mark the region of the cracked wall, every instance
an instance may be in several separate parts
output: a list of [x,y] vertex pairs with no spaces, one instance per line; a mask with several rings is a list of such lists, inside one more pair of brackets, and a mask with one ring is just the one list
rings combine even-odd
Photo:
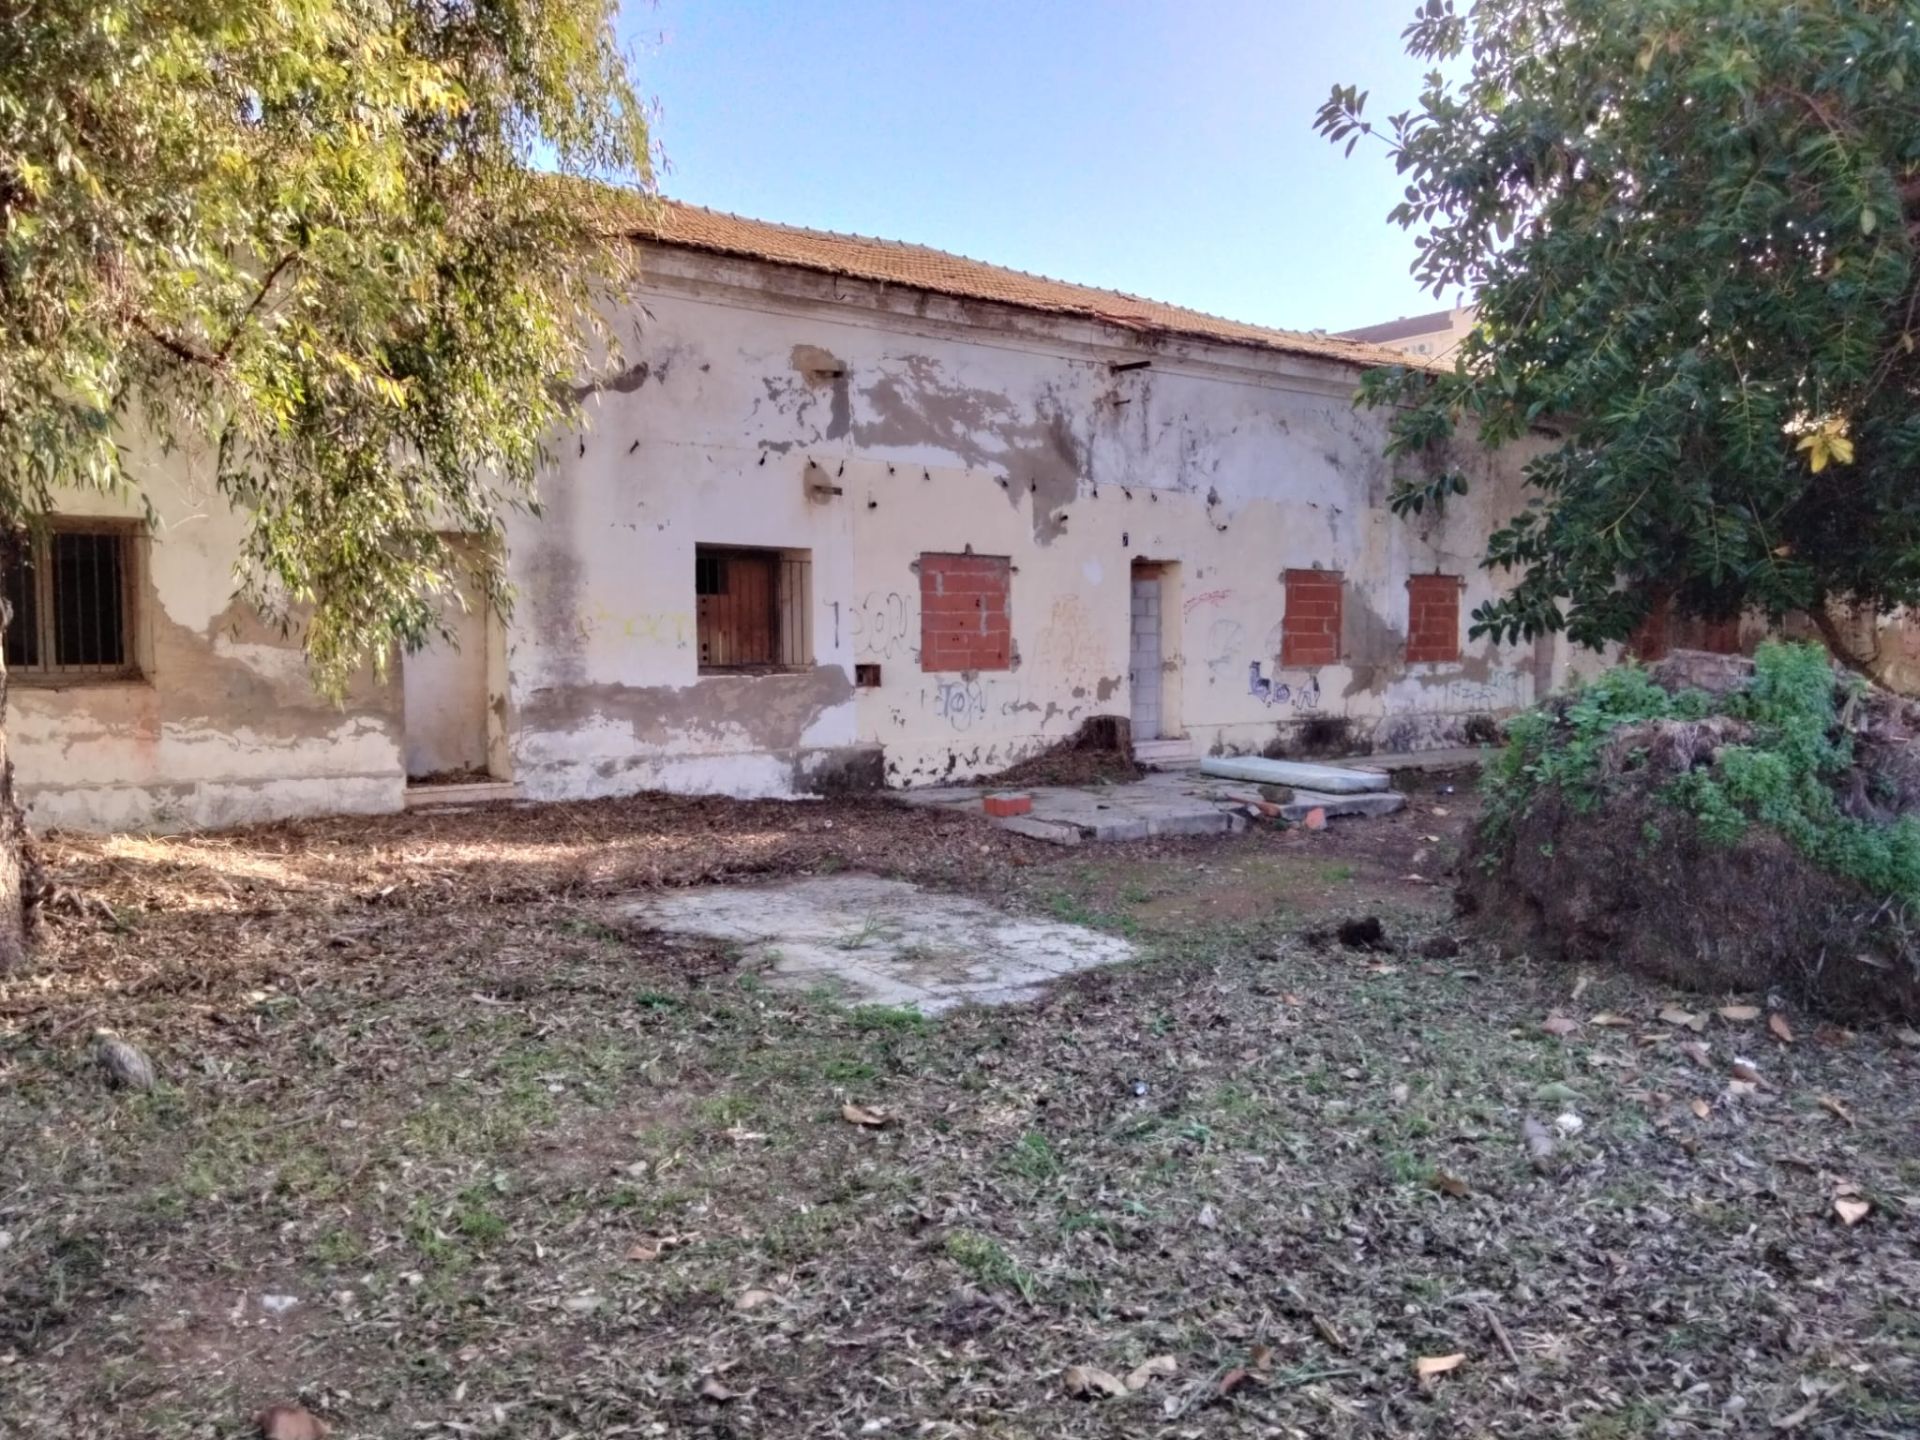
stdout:
[[[649,781],[746,793],[792,785],[799,751],[880,746],[890,784],[929,783],[984,775],[1067,737],[1088,716],[1128,713],[1136,682],[1172,687],[1167,705],[1197,749],[1257,750],[1328,714],[1396,748],[1457,740],[1471,715],[1530,702],[1542,674],[1534,652],[1467,643],[1457,664],[1405,664],[1406,576],[1439,570],[1468,577],[1462,614],[1493,592],[1476,562],[1487,533],[1517,502],[1517,458],[1494,463],[1468,448],[1475,490],[1416,527],[1388,516],[1384,421],[1352,409],[1353,373],[1336,366],[1226,350],[1089,337],[1034,320],[1014,334],[990,307],[864,293],[835,281],[832,304],[777,270],[674,254],[652,268],[641,354],[675,357],[661,382],[595,397],[585,455],[564,452],[550,488],[548,535],[529,536],[536,574],[563,581],[524,657],[518,775],[571,794]],[[723,688],[693,664],[689,584],[695,543],[755,544],[812,551],[814,664],[871,681],[841,695],[786,677],[753,677]],[[965,551],[1008,558],[1012,569],[1012,668],[977,672],[921,670],[919,557]],[[1304,670],[1279,664],[1286,569],[1341,568],[1348,578],[1340,663]],[[1128,673],[1128,570],[1135,559],[1175,562],[1164,672],[1145,683]],[[758,696],[770,718],[758,731],[740,717]],[[606,683],[619,687],[617,721],[606,717]],[[797,685],[811,698],[796,710],[781,687]]]
[[[1137,687],[1159,686],[1168,727],[1199,751],[1258,751],[1329,715],[1388,749],[1457,742],[1469,717],[1526,704],[1566,668],[1563,648],[1467,643],[1457,663],[1406,664],[1406,577],[1435,572],[1464,575],[1463,615],[1494,592],[1477,563],[1489,531],[1518,508],[1518,460],[1457,447],[1474,489],[1412,526],[1389,516],[1384,419],[1352,410],[1353,371],[1332,363],[1150,336],[657,248],[647,255],[645,301],[614,317],[626,351],[610,377],[578,391],[585,424],[554,442],[539,515],[510,519],[507,556],[519,599],[500,659],[491,766],[537,800],[659,789],[792,796],[875,777],[900,786],[975,778],[1048,747],[1093,715],[1129,715]],[[153,461],[161,523],[144,578],[151,671],[141,683],[17,691],[10,726],[23,786],[41,824],[218,824],[319,811],[394,809],[403,802],[399,686],[363,685],[338,709],[309,690],[297,650],[230,609],[230,576],[243,528],[191,461]],[[694,556],[698,545],[771,549],[808,558],[805,663],[771,673],[702,673]],[[1008,668],[979,672],[922,670],[919,558],[965,552],[1006,558],[1012,582]],[[1280,663],[1286,571],[1319,567],[1344,573],[1340,660],[1309,669]],[[1130,573],[1135,560],[1162,563],[1158,671],[1130,675]]]
[[[338,707],[313,692],[297,642],[283,638],[233,599],[231,578],[244,526],[213,486],[205,457],[136,451],[131,465],[155,504],[158,526],[139,546],[135,632],[142,673],[138,679],[9,687],[6,733],[23,799],[34,826],[96,829],[217,827],[296,815],[394,811],[403,799],[398,688],[363,677]],[[76,495],[61,504],[62,514],[131,518],[139,511],[104,495]]]

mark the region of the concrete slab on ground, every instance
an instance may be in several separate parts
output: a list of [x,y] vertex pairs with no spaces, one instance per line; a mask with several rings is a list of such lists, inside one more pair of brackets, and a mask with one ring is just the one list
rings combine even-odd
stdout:
[[1133,959],[1136,951],[1126,940],[1072,924],[1014,916],[977,900],[930,891],[909,883],[862,875],[836,875],[753,885],[703,886],[655,894],[619,906],[623,915],[662,930],[729,942],[739,947],[770,985],[789,990],[829,989],[848,1003],[912,1006],[929,1015],[967,1003],[1009,1003],[1036,998],[1045,983],[1064,974]]
[[1326,794],[1294,789],[1292,800],[1281,805],[1281,818],[1295,822],[1304,821],[1312,809],[1321,809],[1328,818],[1365,816],[1372,817],[1395,813],[1405,806],[1407,797],[1396,791],[1375,791],[1347,794]]
[[1203,759],[1200,769],[1203,775],[1255,784],[1267,784],[1311,789],[1320,793],[1348,793],[1387,790],[1388,780],[1385,773],[1362,768],[1358,765],[1338,766],[1256,757],[1221,757]]
[[1390,772],[1407,770],[1432,771],[1478,768],[1498,749],[1492,746],[1474,746],[1385,754],[1374,754],[1329,762],[1335,765]]
[[[1033,805],[1030,814],[991,822],[1022,835],[1064,845],[1086,842],[1139,840],[1158,837],[1235,833],[1249,824],[1250,806],[1265,816],[1300,822],[1316,807],[1331,817],[1387,815],[1403,807],[1406,799],[1396,791],[1372,790],[1348,794],[1295,789],[1292,800],[1264,811],[1257,786],[1247,781],[1211,777],[1191,771],[1149,772],[1136,781],[1103,785],[1027,787]],[[984,816],[980,802],[987,792],[980,787],[960,786],[904,791],[898,798],[911,805],[953,808]]]

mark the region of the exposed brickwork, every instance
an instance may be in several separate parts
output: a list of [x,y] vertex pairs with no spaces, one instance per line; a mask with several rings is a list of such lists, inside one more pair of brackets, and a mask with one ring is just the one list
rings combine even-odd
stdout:
[[1410,663],[1455,661],[1460,657],[1460,597],[1465,582],[1459,576],[1433,574],[1411,576],[1408,582],[1409,614],[1406,660]]
[[1284,667],[1312,667],[1339,663],[1344,578],[1340,572],[1321,570],[1287,570],[1283,579],[1285,587],[1280,664]]
[[986,814],[998,818],[1008,818],[1028,814],[1032,811],[1032,803],[1030,795],[1023,793],[999,793],[984,797],[983,808]]
[[921,605],[921,668],[925,672],[1010,669],[1011,649],[1010,558],[1002,556],[927,553],[920,557]]
[[1663,596],[1654,603],[1626,642],[1627,653],[1634,659],[1644,663],[1651,663],[1664,657],[1671,648],[1671,633],[1672,615],[1670,599]]

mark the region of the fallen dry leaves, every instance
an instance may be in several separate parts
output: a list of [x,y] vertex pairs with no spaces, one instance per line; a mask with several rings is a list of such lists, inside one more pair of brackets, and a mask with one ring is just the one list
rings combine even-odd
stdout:
[[1747,1004],[1730,1004],[1719,1008],[1717,1012],[1722,1018],[1730,1022],[1748,1022],[1756,1019],[1762,1014],[1760,1007]]
[[[297,1398],[281,1366],[324,1356],[322,1404],[336,1435],[539,1427],[603,1435],[652,1413],[681,1428],[835,1434],[851,1415],[979,1417],[1020,1412],[1032,1433],[1069,1438],[1154,1431],[1177,1404],[1192,1431],[1211,1402],[1274,1434],[1341,1435],[1460,1338],[1485,1349],[1433,1378],[1459,1434],[1556,1434],[1582,1399],[1610,1407],[1649,1378],[1642,1338],[1593,1321],[1624,1293],[1697,1319],[1725,1342],[1686,1355],[1690,1375],[1747,1407],[1720,1422],[1732,1434],[1805,1409],[1797,1371],[1834,1354],[1875,1365],[1796,1433],[1907,1433],[1911,1420],[1867,1413],[1899,1398],[1882,1318],[1910,1307],[1908,1140],[1920,1115],[1912,1084],[1920,1034],[1864,1026],[1852,1047],[1820,1046],[1814,1018],[1794,1018],[1799,1043],[1762,1067],[1796,1102],[1752,1094],[1759,1074],[1731,1052],[1763,1053],[1713,997],[1691,999],[1606,968],[1587,992],[1615,1009],[1583,1015],[1566,976],[1478,948],[1464,971],[1365,978],[1265,924],[1269,958],[1185,915],[1173,940],[1143,917],[1141,942],[1178,960],[1116,970],[1056,1004],[872,1033],[788,995],[719,984],[731,961],[604,923],[639,864],[677,884],[727,865],[758,878],[792,870],[798,832],[851,824],[838,805],[747,809],[763,839],[705,835],[730,806],[685,806],[697,832],[662,862],[678,801],[269,831],[179,843],[99,882],[137,930],[79,929],[39,975],[90,981],[101,1016],[165,1057],[195,1129],[133,1124],[123,1096],[66,1087],[62,1057],[82,1043],[25,984],[1,980],[0,1151],[29,1157],[0,1214],[7,1280],[52,1273],[53,1240],[97,1234],[154,1295],[113,1297],[112,1276],[65,1301],[25,1294],[27,1323],[65,1328],[8,1368],[10,1425],[25,1435],[118,1434],[93,1358],[121,1344],[130,1307],[180,1303],[208,1263],[313,1297],[294,1351],[241,1383],[182,1344],[153,1359],[153,1383],[184,1399],[156,1440],[240,1433],[232,1394]],[[231,1114],[251,1163],[354,1179],[320,1206],[279,1182],[271,1209],[298,1228],[276,1236],[251,1179],[163,1226],[125,1225],[128,1208],[180,1193],[180,1142]],[[1520,1353],[1475,1319],[1457,1337],[1378,1299],[1417,1286],[1459,1291],[1458,1240],[1515,1254],[1582,1256],[1549,1286],[1521,1287],[1499,1301]],[[1214,1362],[1188,1353],[1165,1375],[1166,1315],[1213,1311],[1253,1237],[1285,1237],[1287,1290],[1270,1334],[1252,1314]],[[1334,835],[1197,841],[1113,852],[1107,888],[1244,884],[1231,865],[1381,832],[1330,827]],[[513,864],[447,858],[483,821],[579,858],[583,877],[550,899]],[[1145,1222],[1106,1200],[1168,1189],[1161,1166],[1188,1154],[1274,1182],[1177,1191],[1168,1213],[1212,1205],[1214,1226]],[[409,1242],[413,1205],[462,1250],[488,1323],[444,1313]],[[1806,1280],[1792,1289],[1793,1357],[1781,1351],[1780,1277],[1701,1245],[1692,1195]],[[1388,1124],[1421,1127],[1431,1149],[1412,1183],[1381,1184],[1381,1151],[1353,1144],[1356,1105],[1388,1107]],[[326,1297],[356,1279],[299,1257],[336,1220],[368,1246],[383,1289],[338,1312]],[[1101,914],[1124,911],[1041,851],[1005,904],[1044,908],[1064,889]],[[474,1379],[465,1405],[394,1374],[395,1347]],[[514,1240],[472,1244],[453,1227],[478,1176],[507,1179],[481,1196]],[[1008,1172],[1008,1148],[1028,1128],[1048,1135],[1060,1173],[1043,1185]],[[561,1393],[571,1414],[489,1420],[481,1395]],[[1571,1158],[1551,1182],[1523,1179],[1522,1119]],[[494,1130],[518,1074],[537,1074],[539,1117],[526,1134]],[[1136,1392],[1070,1400],[1059,1377],[1081,1358]],[[1696,1032],[1652,1019],[1668,1001],[1708,1016],[1713,1070],[1696,1069]],[[1097,1287],[1151,1311],[1120,1308],[1089,1341],[1075,1297]],[[639,1358],[629,1320],[673,1324],[673,1363]],[[406,1123],[425,1098],[458,1144],[424,1149]],[[1138,1076],[1146,1137],[1116,1127],[1109,1075],[1124,1098]],[[555,1299],[611,1268],[600,1311],[564,1311]],[[1474,1182],[1473,1203],[1428,1188],[1437,1161]],[[143,901],[161,885],[211,895],[214,909]],[[970,841],[949,881],[996,899],[978,875]],[[686,1211],[631,1204],[679,1188],[703,1200]],[[1547,1037],[1542,1017],[1577,1017],[1580,1047]],[[769,1246],[796,1233],[804,1260],[769,1268]],[[1368,873],[1364,857],[1354,885],[1393,888],[1403,862]],[[931,1239],[973,1230],[980,1257],[915,1238]],[[1813,1107],[1818,1094],[1842,1097],[1857,1130]],[[1097,1229],[1066,1233],[1061,1202],[1087,1209]],[[1587,1116],[1582,1140],[1552,1133],[1568,1106]],[[848,1098],[894,1128],[863,1127],[839,1112]],[[875,1187],[846,1206],[849,1159]],[[259,1130],[282,1116],[323,1116],[319,1127]],[[53,1138],[91,1132],[84,1165]],[[1580,1357],[1541,1382],[1558,1342]],[[246,961],[227,971],[196,958],[230,950]],[[360,865],[350,894],[324,878]],[[208,1004],[247,1023],[195,1020]],[[908,848],[876,843],[861,867]],[[246,864],[290,878],[250,884]]]
[[1841,1100],[1831,1095],[1823,1094],[1816,1097],[1820,1106],[1850,1127],[1856,1126],[1858,1122],[1853,1114]]
[[846,1122],[865,1128],[880,1128],[891,1124],[892,1116],[880,1109],[849,1102],[842,1105],[841,1116]]
[[1471,1189],[1467,1181],[1442,1169],[1437,1169],[1431,1178],[1432,1187],[1441,1193],[1458,1198],[1463,1198],[1471,1195]]
[[1067,1368],[1063,1374],[1063,1384],[1068,1394],[1076,1398],[1091,1399],[1103,1397],[1123,1397],[1130,1393],[1124,1381],[1107,1371],[1096,1366],[1074,1365]]
[[1794,1044],[1794,1033],[1791,1025],[1783,1013],[1777,1011],[1770,1014],[1768,1021],[1768,1029],[1782,1044]]
[[1542,1028],[1546,1033],[1557,1038],[1563,1038],[1571,1034],[1579,1028],[1579,1021],[1561,1014],[1556,1013],[1550,1015],[1543,1023]]
[[1143,1390],[1153,1379],[1170,1377],[1177,1372],[1177,1362],[1174,1356],[1163,1354],[1152,1358],[1134,1367],[1126,1376],[1123,1383],[1127,1391]]
[[1703,1014],[1669,1006],[1659,1012],[1658,1018],[1665,1023],[1697,1032],[1704,1031],[1707,1024],[1707,1017]]

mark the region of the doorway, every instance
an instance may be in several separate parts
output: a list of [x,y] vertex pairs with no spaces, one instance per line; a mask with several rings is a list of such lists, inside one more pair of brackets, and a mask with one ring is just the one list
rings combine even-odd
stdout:
[[1131,567],[1129,674],[1132,736],[1136,743],[1161,738],[1165,718],[1163,712],[1164,660],[1162,609],[1162,566],[1155,562],[1136,560]]
[[400,656],[403,715],[403,762],[409,784],[484,781],[501,778],[495,768],[495,729],[492,701],[500,636],[497,615],[471,587],[463,584],[459,603],[450,600],[441,618],[448,634],[436,636],[422,649]]

